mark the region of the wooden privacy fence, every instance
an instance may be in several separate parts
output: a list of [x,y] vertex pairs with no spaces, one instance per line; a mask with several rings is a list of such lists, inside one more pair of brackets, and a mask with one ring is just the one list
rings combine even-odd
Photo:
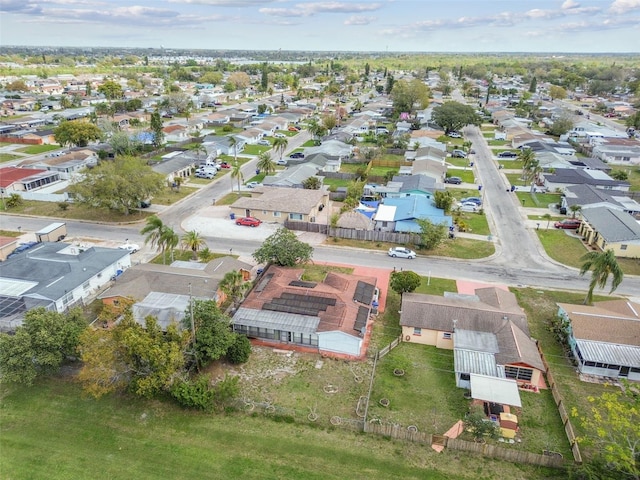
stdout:
[[488,457],[495,458],[512,462],[543,466],[548,467],[560,468],[564,466],[564,459],[560,456],[553,456],[545,455],[513,449],[506,448],[495,445],[467,441],[459,439],[448,438],[445,447],[454,450],[471,452]]
[[370,422],[366,424],[365,431],[368,433],[385,436],[395,439],[431,445],[432,441],[432,435],[425,432],[419,432],[415,426],[404,427],[396,424],[384,424],[370,423]]
[[582,458],[580,450],[572,424],[563,399],[560,393],[554,377],[549,368],[549,366],[539,344],[537,344],[538,350],[541,356],[545,370],[546,378],[552,393],[553,398],[563,423],[564,429],[572,450],[572,454],[576,463],[581,464],[582,462]]
[[377,358],[380,359],[382,358],[401,343],[402,341],[402,335],[399,336],[399,337],[394,340],[389,344],[377,352]]
[[290,221],[285,221],[284,225],[287,229],[307,232],[320,233],[334,237],[361,241],[382,242],[417,245],[421,242],[419,235],[411,233],[404,233],[388,232],[372,230],[360,230],[345,228],[332,228],[324,224],[306,222]]

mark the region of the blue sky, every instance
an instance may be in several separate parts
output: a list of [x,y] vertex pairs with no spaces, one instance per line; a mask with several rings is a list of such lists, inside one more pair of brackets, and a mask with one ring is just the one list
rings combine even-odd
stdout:
[[376,1],[194,0],[0,0],[0,45],[16,45],[148,47],[216,49],[452,52],[640,52],[640,0],[605,0],[595,1],[565,0],[383,0]]

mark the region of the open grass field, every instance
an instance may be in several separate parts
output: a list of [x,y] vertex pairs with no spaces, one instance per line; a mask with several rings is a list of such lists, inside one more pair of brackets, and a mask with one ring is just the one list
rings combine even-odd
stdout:
[[82,205],[70,204],[66,210],[62,210],[57,203],[49,202],[43,202],[24,200],[22,205],[5,210],[0,203],[0,212],[5,211],[16,214],[22,214],[56,218],[57,219],[77,219],[101,222],[136,222],[143,221],[153,213],[143,210],[138,210],[128,215],[123,214],[105,209],[98,209],[92,208]]
[[545,208],[552,204],[557,204],[561,202],[561,195],[554,193],[537,193],[533,194],[528,192],[515,192],[518,198],[523,206],[528,207]]
[[0,163],[7,162],[21,158],[19,155],[16,155],[8,153],[0,153]]
[[43,153],[54,150],[58,150],[62,147],[59,145],[30,145],[19,149],[16,151],[30,155],[35,155]]
[[467,232],[476,234],[485,235],[490,235],[490,229],[487,221],[487,217],[481,213],[467,212],[460,212],[457,219],[463,222],[467,227]]
[[239,414],[202,414],[181,410],[166,403],[133,399],[127,396],[111,396],[96,400],[84,397],[76,384],[66,379],[54,379],[29,387],[11,387],[3,390],[0,424],[1,429],[0,470],[6,479],[43,478],[50,480],[78,478],[107,479],[182,479],[207,478],[260,480],[291,479],[373,479],[488,480],[497,478],[524,479],[562,478],[562,472],[486,460],[470,455],[447,451],[439,454],[424,445],[399,442],[340,429],[289,422],[288,417]]

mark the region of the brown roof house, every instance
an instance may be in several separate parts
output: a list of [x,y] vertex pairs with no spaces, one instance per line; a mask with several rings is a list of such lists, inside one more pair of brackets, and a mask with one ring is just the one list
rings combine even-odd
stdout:
[[348,358],[362,358],[366,353],[366,339],[372,305],[376,292],[376,278],[329,272],[322,282],[301,281],[302,269],[278,267],[272,265],[258,278],[254,288],[234,315],[232,323],[234,331],[273,345],[288,347]]
[[184,317],[191,298],[201,300],[215,300],[218,304],[223,303],[225,296],[218,287],[225,274],[231,271],[241,271],[246,281],[250,280],[250,272],[251,266],[232,257],[226,256],[204,263],[184,261],[175,261],[171,265],[149,264],[140,264],[132,266],[117,277],[112,286],[98,297],[103,303],[116,305],[121,299],[131,298],[137,302],[133,306],[134,321],[144,325],[146,316],[155,316],[164,331],[171,322],[180,323]]
[[230,206],[232,214],[240,217],[249,216],[257,218],[264,222],[279,223],[283,224],[288,221],[316,222],[316,219],[328,203],[328,190],[314,190],[273,187],[264,186],[253,189],[250,197],[241,197]]
[[[473,393],[474,375],[478,381],[486,382],[493,378],[502,379],[496,383],[514,402],[519,385],[544,385],[542,378],[544,366],[535,341],[530,338],[526,316],[511,292],[492,287],[475,289],[475,295],[447,293],[443,296],[428,295],[411,293],[403,295],[400,322],[404,341],[454,350],[454,365],[457,387],[471,388]],[[519,407],[517,403],[501,402]]]
[[581,374],[599,377],[603,379],[624,379],[640,381],[640,304],[625,299],[597,302],[593,306],[558,303],[558,314],[567,333],[568,342],[576,360]]

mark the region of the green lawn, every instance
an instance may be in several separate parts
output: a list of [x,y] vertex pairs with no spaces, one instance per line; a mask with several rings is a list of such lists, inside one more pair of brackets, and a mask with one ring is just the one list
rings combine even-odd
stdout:
[[457,290],[456,281],[451,279],[435,278],[421,277],[421,283],[419,287],[415,290],[416,293],[420,293],[436,295],[442,295],[446,292],[456,292]]
[[8,211],[15,214],[20,214],[47,217],[53,217],[63,219],[74,219],[91,221],[114,222],[137,222],[143,220],[153,214],[145,210],[139,210],[127,215],[105,209],[98,209],[76,204],[69,204],[67,210],[62,210],[57,203],[51,202],[44,202],[24,200],[22,205],[10,209],[4,210],[0,203],[0,212],[4,211]]
[[333,191],[334,191],[339,187],[346,187],[350,185],[351,181],[351,180],[346,179],[328,178],[325,177],[323,183],[323,184],[327,186]]
[[34,155],[39,154],[50,151],[59,149],[62,147],[59,145],[31,145],[24,147],[17,150],[18,152],[25,153],[30,155]]
[[[487,142],[489,146],[503,146],[508,144],[510,142],[506,140],[498,140],[492,139]],[[497,152],[498,150],[494,151]]]
[[[192,187],[182,185],[178,191],[171,189],[165,189],[160,193],[154,196],[152,200],[152,204],[163,205],[170,205],[184,198],[198,190]],[[191,179],[188,181],[192,182],[196,179]]]
[[465,158],[461,158],[447,157],[446,162],[451,165],[460,167],[464,167],[469,165],[469,159]]
[[488,225],[487,218],[484,214],[480,213],[468,212],[461,212],[456,216],[457,220],[463,221],[467,226],[467,232],[476,234],[485,235],[490,235],[490,229]]
[[14,160],[21,158],[20,156],[12,154],[6,153],[0,153],[0,163],[8,162]]
[[523,162],[518,160],[512,160],[500,159],[496,162],[506,169],[515,169],[522,170],[523,166]]
[[264,145],[245,145],[245,146],[242,153],[248,155],[258,155],[262,153],[271,149],[272,147]]
[[363,169],[367,167],[367,163],[342,163],[340,168],[340,172],[343,173],[356,173],[358,169]]
[[472,169],[468,169],[464,170],[453,169],[448,171],[448,176],[456,176],[461,178],[464,183],[469,183],[473,184],[475,179],[475,175]]
[[528,192],[515,192],[522,205],[526,207],[546,208],[551,204],[557,204],[561,202],[561,195],[553,193],[538,193],[532,194]]

